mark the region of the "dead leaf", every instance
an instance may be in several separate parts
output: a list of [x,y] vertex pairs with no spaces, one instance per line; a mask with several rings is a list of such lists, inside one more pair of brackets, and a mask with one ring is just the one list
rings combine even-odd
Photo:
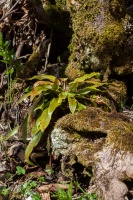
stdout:
[[55,191],[55,193],[58,189],[59,188],[63,188],[61,189],[67,190],[69,187],[69,185],[57,184],[50,184],[46,185],[43,185],[37,188],[37,189],[40,193],[48,191]]
[[46,193],[42,193],[40,194],[42,198],[42,200],[51,200],[50,196],[50,192]]

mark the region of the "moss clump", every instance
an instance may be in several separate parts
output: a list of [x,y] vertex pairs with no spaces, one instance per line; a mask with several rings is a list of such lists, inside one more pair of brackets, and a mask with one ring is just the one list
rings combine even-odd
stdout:
[[[87,72],[99,70],[106,71],[106,68],[110,67],[110,61],[112,61],[114,55],[118,55],[122,48],[122,46],[125,40],[126,34],[124,28],[124,24],[125,8],[124,4],[122,0],[102,1],[96,0],[88,1],[77,1],[77,4],[70,4],[70,10],[71,15],[72,19],[72,27],[74,32],[73,34],[71,43],[69,47],[71,52],[70,60],[70,64],[69,66],[73,67],[76,62],[76,64],[78,69]],[[71,70],[66,70],[67,76],[71,78]],[[91,55],[90,53],[89,49],[91,49]],[[71,8],[75,7],[75,10]]]
[[[87,109],[76,113],[67,115],[62,118],[56,123],[56,127],[60,128],[64,130],[69,130],[70,134],[71,133],[75,132],[81,135],[82,137],[87,139],[91,141],[101,139],[105,139],[106,137],[106,143],[105,141],[104,145],[114,145],[114,147],[118,150],[122,150],[129,151],[133,153],[133,123],[130,123],[130,119],[122,114],[118,114],[117,112],[113,112],[111,113],[105,112],[98,108],[89,108],[89,107]],[[94,149],[95,148],[92,148],[92,153]],[[97,146],[94,147],[97,148]],[[88,148],[91,149],[91,147]]]
[[[65,73],[65,74],[69,76],[67,77],[71,80],[75,80],[74,79],[83,75],[84,75],[84,71],[82,70],[80,70],[80,66],[77,66],[75,62],[75,66],[69,65],[68,65],[66,70]],[[71,74],[71,76],[68,75]],[[71,64],[73,64],[72,62]]]
[[56,6],[62,8],[64,10],[66,10],[66,0],[55,0],[56,4]]
[[119,22],[116,21],[116,22],[108,24],[106,24],[104,28],[100,33],[98,36],[98,40],[96,35],[95,40],[96,46],[95,44],[94,51],[95,53],[98,57],[100,61],[100,63],[99,67],[101,70],[103,74],[105,82],[106,80],[107,82],[109,74],[113,71],[111,70],[113,70],[110,63],[113,59],[114,56],[121,54],[126,36],[123,21]]
[[112,128],[113,126],[116,127],[111,129],[113,130],[110,130],[107,138],[107,143],[110,144],[114,144],[114,148],[117,148],[115,149],[122,151],[120,150],[128,151],[132,153],[133,153],[133,126],[125,122],[116,121],[116,123],[115,121],[113,125],[112,123]]

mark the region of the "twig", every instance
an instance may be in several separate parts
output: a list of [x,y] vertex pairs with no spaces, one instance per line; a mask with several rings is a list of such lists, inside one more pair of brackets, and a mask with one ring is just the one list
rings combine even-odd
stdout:
[[[17,0],[17,1],[9,10],[0,20],[1,23],[7,16],[8,16],[14,12],[14,10],[13,10],[15,7],[21,0]],[[15,11],[16,11],[16,10],[15,9]]]
[[53,32],[53,28],[51,31],[50,40],[50,44],[49,42],[48,47],[46,55],[46,59],[45,64],[44,71],[46,71],[48,63],[49,56],[51,47],[52,40]]
[[16,59],[17,60],[21,60],[19,59],[25,58],[25,59],[30,56],[32,55],[30,54],[26,54],[28,55],[21,56]]
[[2,0],[4,1],[0,3],[0,6],[7,1],[8,0]]
[[25,40],[24,40],[22,41],[21,41],[17,48],[15,55],[15,59],[19,58],[22,50],[25,43]]

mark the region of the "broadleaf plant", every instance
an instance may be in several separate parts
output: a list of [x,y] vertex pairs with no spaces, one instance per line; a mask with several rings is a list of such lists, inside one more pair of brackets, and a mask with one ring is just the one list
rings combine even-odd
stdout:
[[101,83],[99,79],[93,79],[96,77],[100,76],[100,73],[94,72],[90,74],[86,74],[83,76],[74,80],[74,81],[66,84],[67,78],[62,79],[58,79],[54,76],[42,74],[34,76],[29,80],[37,79],[37,82],[35,82],[31,91],[23,95],[20,99],[18,103],[21,103],[25,98],[29,98],[32,103],[27,119],[22,123],[21,128],[24,140],[26,139],[27,132],[31,132],[31,140],[28,145],[26,149],[25,155],[26,163],[33,164],[30,160],[30,154],[32,153],[33,149],[39,142],[44,135],[46,129],[50,124],[54,111],[59,107],[63,109],[65,108],[70,110],[71,114],[72,113],[86,108],[86,105],[90,104],[95,99],[91,99],[91,96],[93,96],[100,92],[104,92],[104,86],[106,86],[106,83]]

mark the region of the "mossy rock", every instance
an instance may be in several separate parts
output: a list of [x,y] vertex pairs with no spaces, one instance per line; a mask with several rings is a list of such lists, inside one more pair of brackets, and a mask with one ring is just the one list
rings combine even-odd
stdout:
[[74,132],[78,133],[82,137],[93,138],[97,138],[106,137],[106,140],[108,144],[112,144],[113,143],[115,148],[120,148],[120,143],[119,139],[123,140],[123,145],[122,143],[121,149],[124,150],[129,151],[133,153],[133,140],[130,139],[133,138],[133,123],[130,123],[130,119],[126,116],[123,115],[116,112],[110,112],[112,113],[105,112],[98,108],[93,108],[89,107],[85,110],[83,110],[72,115],[72,114],[67,115],[60,119],[56,124],[56,128],[59,127],[63,129],[64,130],[68,130],[73,133]]
[[[80,72],[89,73],[87,72],[99,70],[103,73],[104,79],[108,79],[109,74],[112,72],[112,62],[114,62],[114,57],[121,55],[123,50],[123,46],[125,42],[127,34],[125,28],[125,18],[126,10],[125,5],[123,0],[119,0],[103,1],[95,0],[89,1],[78,1],[74,2],[70,0],[68,6],[70,10],[72,21],[73,34],[71,43],[69,46],[71,52],[70,61],[67,69],[66,70],[66,74],[70,79],[74,79],[75,77],[79,76]],[[77,73],[77,69],[80,71]]]
[[[120,149],[126,151],[133,153],[133,123],[130,123],[130,119],[128,117],[118,113],[114,111],[110,113],[100,110],[102,109],[89,107],[85,110],[83,110],[74,114],[69,114],[65,116],[58,120],[53,131],[51,136],[53,144],[53,152],[58,155],[61,153],[64,154],[69,150],[75,154],[84,166],[87,166],[86,161],[88,164],[88,159],[84,157],[90,157],[89,162],[91,162],[94,153],[103,148],[103,146],[112,145],[118,150]],[[90,152],[84,156],[81,154],[85,151],[83,150]],[[122,141],[122,145],[120,145],[121,143]]]
[[96,192],[100,200],[106,200],[110,199],[117,200],[119,199],[124,200],[125,196],[129,191],[127,187],[124,182],[128,179],[133,179],[133,169],[132,165],[133,161],[133,120],[127,116],[123,115],[122,113],[112,112],[105,112],[98,108],[90,107],[86,109],[73,114],[69,114],[63,117],[57,121],[54,130],[52,131],[51,138],[52,155],[56,159],[60,157],[61,167],[62,173],[67,177],[72,178],[76,169],[75,167],[79,165],[82,166],[82,174],[90,176],[90,168],[91,170],[91,180],[90,189],[93,184],[94,193]]

